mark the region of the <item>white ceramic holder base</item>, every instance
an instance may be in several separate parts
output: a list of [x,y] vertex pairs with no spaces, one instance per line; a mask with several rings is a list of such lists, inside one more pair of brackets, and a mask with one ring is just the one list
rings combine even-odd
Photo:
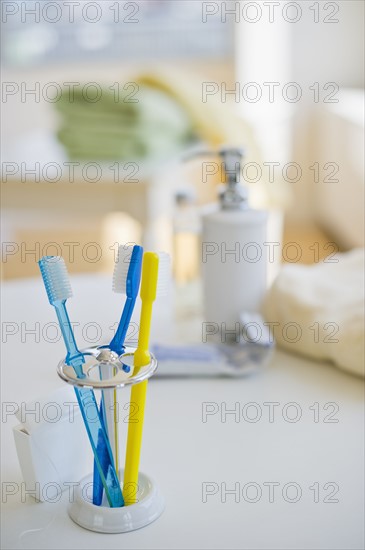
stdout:
[[[146,475],[140,472],[138,486],[137,503],[119,508],[110,508],[107,503],[101,506],[94,505],[91,500],[92,490],[92,476],[91,474],[82,479],[75,490],[73,501],[70,505],[68,512],[70,517],[75,523],[84,528],[93,531],[103,533],[121,533],[128,532],[139,529],[148,525],[157,519],[162,513],[164,509],[164,499],[154,481]],[[120,479],[123,479],[123,472],[120,472]]]

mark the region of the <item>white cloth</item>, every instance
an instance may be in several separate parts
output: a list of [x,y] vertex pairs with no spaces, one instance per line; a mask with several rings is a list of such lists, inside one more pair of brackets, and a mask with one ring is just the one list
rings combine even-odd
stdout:
[[264,305],[264,314],[267,321],[280,324],[273,326],[274,335],[278,344],[287,349],[320,360],[330,360],[342,369],[360,376],[364,376],[364,249],[356,249],[348,253],[338,254],[327,261],[311,266],[289,264],[284,266],[267,294]]

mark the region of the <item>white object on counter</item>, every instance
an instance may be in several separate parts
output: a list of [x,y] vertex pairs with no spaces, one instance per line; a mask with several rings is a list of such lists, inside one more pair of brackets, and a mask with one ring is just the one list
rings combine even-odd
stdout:
[[[164,499],[158,487],[152,478],[139,471],[138,485],[137,502],[131,505],[116,508],[112,508],[104,501],[101,506],[94,505],[89,495],[93,477],[92,474],[82,479],[75,491],[75,497],[71,502],[69,508],[69,515],[75,523],[88,530],[103,533],[124,533],[136,530],[146,526],[155,521],[164,511],[165,503]],[[123,479],[123,470],[119,471],[119,479]]]
[[248,204],[248,190],[240,184],[242,149],[228,148],[218,151],[222,158],[227,181],[225,190],[220,197],[220,209],[207,214],[203,217],[202,253],[202,263],[205,318],[207,322],[218,323],[220,330],[233,329],[242,311],[259,312],[267,286],[267,251],[265,246],[267,231],[268,212],[251,209]]
[[365,342],[364,327],[364,249],[356,249],[350,252],[337,255],[313,266],[295,265],[284,266],[265,299],[264,313],[267,320],[277,324],[274,328],[274,335],[277,343],[288,350],[319,360],[329,360],[335,363],[339,368],[360,376],[364,376],[364,347]]
[[38,501],[43,502],[57,502],[62,492],[70,488],[70,484],[77,483],[87,472],[88,463],[85,459],[85,451],[88,447],[88,439],[76,398],[73,388],[68,385],[44,397],[22,405],[16,415],[22,423],[14,427],[13,431],[15,443],[26,491]]
[[204,308],[206,321],[213,322],[220,324],[226,323],[227,329],[233,328],[243,310],[254,312],[259,311],[266,289],[267,272],[266,267],[266,247],[265,249],[267,212],[248,209],[241,211],[219,211],[203,217],[203,272]]

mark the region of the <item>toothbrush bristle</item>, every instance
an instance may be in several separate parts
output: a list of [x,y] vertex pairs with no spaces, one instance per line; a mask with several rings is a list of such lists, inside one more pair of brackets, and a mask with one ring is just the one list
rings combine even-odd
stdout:
[[119,293],[126,294],[126,286],[129,267],[133,250],[133,245],[129,246],[125,245],[120,245],[118,250],[118,254],[114,269],[113,280],[113,292]]
[[171,258],[169,254],[165,252],[159,252],[158,254],[159,260],[158,275],[156,297],[165,296],[169,293],[169,289],[171,280]]
[[72,297],[72,291],[66,266],[63,258],[58,256],[46,256],[39,261],[39,265],[49,300],[51,304],[56,301],[62,301]]

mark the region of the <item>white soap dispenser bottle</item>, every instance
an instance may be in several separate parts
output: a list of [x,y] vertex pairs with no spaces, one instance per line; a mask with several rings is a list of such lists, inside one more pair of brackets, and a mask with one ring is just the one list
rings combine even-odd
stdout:
[[217,323],[220,331],[232,330],[239,321],[241,312],[259,312],[266,289],[267,271],[267,257],[265,244],[266,238],[267,212],[251,209],[248,203],[248,192],[247,187],[240,185],[241,165],[243,150],[236,148],[221,148],[218,153],[222,159],[222,172],[225,176],[226,188],[220,196],[220,208],[202,217],[202,266],[204,305],[204,315],[206,322]]

